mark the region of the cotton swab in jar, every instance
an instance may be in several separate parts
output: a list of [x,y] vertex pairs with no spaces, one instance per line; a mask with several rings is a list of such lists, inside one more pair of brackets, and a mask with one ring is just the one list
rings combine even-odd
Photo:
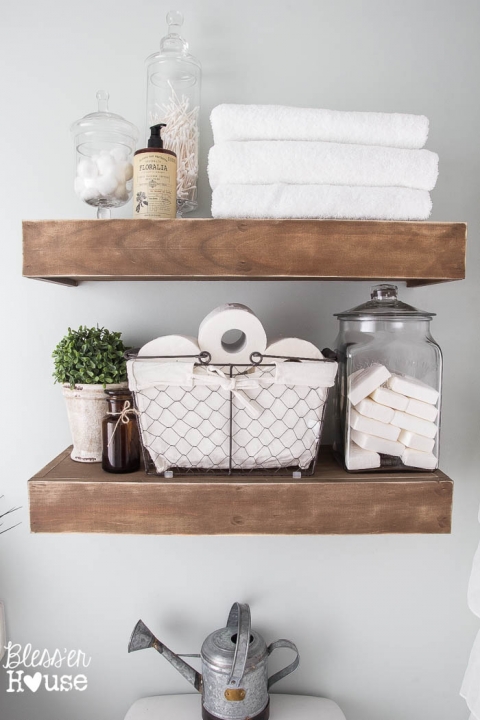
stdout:
[[198,173],[198,120],[199,110],[198,106],[189,110],[189,99],[183,95],[179,98],[170,81],[168,83],[172,92],[168,103],[162,106],[157,106],[157,111],[153,113],[150,119],[152,125],[162,121],[167,126],[161,130],[165,148],[174,151],[177,157],[177,200],[188,200],[191,192],[195,190]]

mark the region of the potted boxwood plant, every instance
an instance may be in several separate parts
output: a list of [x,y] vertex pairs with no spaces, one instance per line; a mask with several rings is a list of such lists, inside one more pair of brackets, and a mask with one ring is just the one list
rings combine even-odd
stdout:
[[55,367],[53,374],[55,381],[62,384],[73,442],[72,459],[79,462],[100,462],[102,458],[102,445],[101,422],[107,408],[105,390],[127,387],[126,365],[124,357],[125,348],[119,332],[111,332],[104,328],[88,328],[81,325],[78,330],[68,329],[68,332],[58,344],[52,354]]

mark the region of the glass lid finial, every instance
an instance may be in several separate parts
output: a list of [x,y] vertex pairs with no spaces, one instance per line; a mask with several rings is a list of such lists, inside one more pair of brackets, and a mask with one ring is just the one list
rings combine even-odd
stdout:
[[184,21],[184,15],[179,11],[171,11],[167,14],[166,18],[168,26],[169,35],[179,35],[182,26]]
[[385,284],[379,284],[371,287],[371,299],[380,301],[391,300],[396,300],[398,292],[398,286],[391,284],[383,283]]
[[96,97],[98,104],[98,112],[108,112],[108,108],[109,94],[106,90],[100,90],[96,92]]
[[181,32],[184,19],[182,12],[176,10],[172,10],[167,13],[166,19],[168,27],[168,33],[162,39],[160,45],[161,52],[170,52],[186,53],[188,49],[188,42],[182,37]]

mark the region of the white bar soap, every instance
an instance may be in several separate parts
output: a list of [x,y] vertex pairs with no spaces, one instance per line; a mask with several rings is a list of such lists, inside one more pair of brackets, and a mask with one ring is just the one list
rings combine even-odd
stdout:
[[436,469],[438,462],[437,458],[431,453],[423,452],[408,448],[407,448],[402,456],[402,461],[404,465],[409,466],[430,470]]
[[353,429],[351,431],[351,439],[363,449],[394,456],[402,456],[405,450],[405,446],[401,443],[388,440],[363,433]]
[[427,453],[431,453],[435,444],[435,440],[414,433],[406,430],[402,430],[399,436],[398,440],[407,447],[416,450]]
[[433,404],[429,404],[415,399],[409,399],[407,407],[405,411],[407,413],[426,420],[433,422],[436,420],[438,414],[438,410]]
[[349,447],[348,451],[345,458],[346,467],[350,470],[357,470],[377,468],[381,466],[381,462],[380,455],[376,452],[362,449],[359,446],[352,442]]
[[392,374],[387,381],[388,388],[394,391],[429,404],[436,404],[439,394],[437,390],[423,382],[412,377],[395,374]]
[[373,392],[377,388],[390,378],[390,373],[385,366],[378,364],[373,364],[360,372],[356,372],[351,374],[348,379],[348,398],[354,406]]
[[358,403],[355,407],[355,410],[363,416],[385,423],[390,423],[394,416],[394,409],[378,403],[369,398],[365,398]]
[[405,396],[389,389],[385,387],[379,387],[369,396],[376,402],[394,409],[394,410],[405,411],[407,407],[409,399]]
[[422,419],[409,414],[396,411],[391,424],[404,430],[408,430],[416,434],[424,436],[428,438],[435,438],[438,428],[434,423]]
[[385,423],[360,415],[354,408],[351,408],[350,413],[350,425],[353,429],[388,440],[395,441],[397,440],[400,433],[400,427]]

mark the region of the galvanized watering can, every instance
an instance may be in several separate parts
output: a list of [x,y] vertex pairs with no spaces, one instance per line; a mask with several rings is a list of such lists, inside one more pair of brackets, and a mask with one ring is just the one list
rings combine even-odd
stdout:
[[[202,695],[202,720],[269,720],[269,688],[274,684],[295,670],[299,663],[299,655],[295,644],[289,640],[281,639],[267,646],[262,636],[251,628],[250,607],[246,604],[235,603],[230,610],[226,627],[215,631],[208,636],[203,643],[200,655],[190,655],[186,657],[200,657],[202,661],[202,675],[184,661],[181,656],[174,653],[156,638],[140,619],[132,634],[128,648],[129,652],[153,647],[169,661]],[[292,663],[269,678],[267,668],[268,657],[276,648],[289,648],[295,651],[296,657]]]

